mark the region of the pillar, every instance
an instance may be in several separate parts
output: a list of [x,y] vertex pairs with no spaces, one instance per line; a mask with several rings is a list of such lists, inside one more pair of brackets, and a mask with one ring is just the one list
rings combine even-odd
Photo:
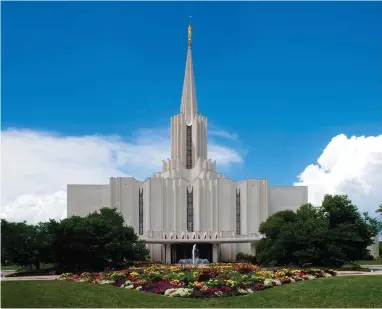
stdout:
[[212,261],[213,263],[217,263],[218,261],[218,246],[217,244],[213,244],[212,257]]
[[171,244],[166,244],[165,247],[165,253],[166,251],[165,258],[166,260],[164,261],[168,264],[171,264]]
[[251,248],[251,255],[255,256],[256,254],[256,247],[255,243],[252,243],[250,244]]

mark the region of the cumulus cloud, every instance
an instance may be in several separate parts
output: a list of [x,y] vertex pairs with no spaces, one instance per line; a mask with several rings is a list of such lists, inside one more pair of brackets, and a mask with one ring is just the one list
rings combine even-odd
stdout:
[[[26,221],[34,223],[52,218],[58,219],[66,216],[66,184],[108,184],[109,177],[132,176],[142,180],[148,177],[153,173],[162,170],[162,160],[170,156],[169,130],[165,129],[142,130],[136,133],[133,139],[128,141],[118,136],[63,136],[55,133],[13,129],[2,132],[2,176],[1,217],[14,221]],[[242,157],[237,151],[221,144],[211,143],[209,147],[209,157],[218,161],[219,166],[228,167],[233,164],[242,162]]]
[[375,216],[375,211],[382,202],[382,135],[376,136],[353,136],[349,138],[343,134],[336,136],[332,139],[318,159],[316,164],[312,164],[306,167],[302,173],[298,176],[300,181],[294,185],[305,185],[309,186],[309,201],[317,205],[321,203],[322,199],[325,194],[347,194],[352,201],[356,204],[361,212],[367,211],[370,215]]

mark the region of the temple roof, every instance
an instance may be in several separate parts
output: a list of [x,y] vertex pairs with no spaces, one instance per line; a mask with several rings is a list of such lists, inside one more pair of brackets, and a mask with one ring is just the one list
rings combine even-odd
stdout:
[[191,126],[197,112],[196,94],[194,76],[192,58],[192,40],[191,42],[192,28],[189,23],[188,30],[188,47],[186,65],[183,87],[181,106],[181,113],[185,116],[186,124]]

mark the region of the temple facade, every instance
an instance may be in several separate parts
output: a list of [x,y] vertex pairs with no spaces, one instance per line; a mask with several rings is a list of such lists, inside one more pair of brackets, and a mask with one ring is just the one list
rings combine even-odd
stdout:
[[275,212],[285,209],[295,210],[301,205],[308,202],[308,188],[301,186],[270,186],[267,179],[247,179],[237,182],[218,173],[216,169],[216,162],[208,158],[207,125],[207,118],[198,112],[192,57],[191,24],[188,28],[188,46],[180,113],[171,118],[171,157],[163,161],[163,169],[142,182],[132,177],[110,178],[109,184],[95,185],[67,185],[67,216],[84,216],[103,207],[117,208],[122,214],[127,225],[132,226],[141,239],[146,241],[150,250],[152,260],[170,263],[176,263],[179,259],[191,257],[191,248],[196,243],[200,258],[205,258],[210,261],[235,260],[237,253],[242,252],[255,255],[255,242],[262,237],[258,232],[259,225]]

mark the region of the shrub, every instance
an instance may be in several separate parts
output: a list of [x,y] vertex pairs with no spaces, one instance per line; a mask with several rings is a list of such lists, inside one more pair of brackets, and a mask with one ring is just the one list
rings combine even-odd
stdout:
[[374,260],[374,258],[371,254],[367,253],[369,254],[365,254],[362,258],[362,260],[366,260],[369,261]]
[[256,258],[255,256],[241,252],[239,252],[236,257],[237,262],[238,261],[242,261],[249,262],[253,264],[255,264],[257,263]]

